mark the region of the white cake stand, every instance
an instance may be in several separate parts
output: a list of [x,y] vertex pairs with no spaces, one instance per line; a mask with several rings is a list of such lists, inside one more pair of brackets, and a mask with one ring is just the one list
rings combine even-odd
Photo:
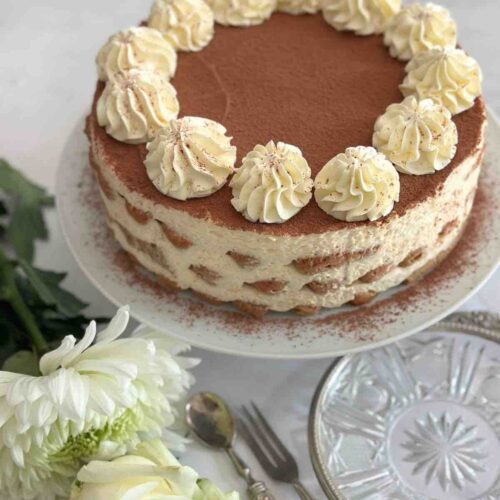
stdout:
[[[95,286],[109,299],[117,305],[130,304],[132,315],[138,320],[201,348],[238,355],[274,358],[317,358],[337,356],[380,346],[422,330],[452,312],[471,296],[491,275],[500,261],[500,203],[496,191],[500,185],[500,123],[489,111],[489,126],[487,134],[487,147],[480,183],[481,195],[488,205],[483,217],[476,219],[474,228],[469,227],[465,236],[468,244],[460,244],[449,259],[460,259],[460,271],[432,280],[433,284],[426,289],[426,280],[417,286],[414,293],[401,287],[381,295],[370,304],[359,308],[345,307],[331,311],[324,311],[313,317],[305,318],[290,314],[271,314],[262,320],[254,320],[240,314],[230,307],[213,306],[201,302],[188,292],[164,293],[144,276],[139,279],[118,263],[119,247],[107,230],[98,193],[87,163],[88,145],[80,124],[71,134],[63,151],[57,178],[56,195],[62,229],[71,251],[82,269]],[[435,272],[443,274],[438,268]]]

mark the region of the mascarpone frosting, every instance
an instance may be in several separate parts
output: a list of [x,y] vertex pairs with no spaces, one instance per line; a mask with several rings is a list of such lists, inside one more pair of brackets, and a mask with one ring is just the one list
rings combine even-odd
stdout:
[[167,125],[170,120],[176,118],[179,111],[179,105],[174,87],[159,72],[147,69],[132,69],[128,71],[117,73],[112,80],[108,81],[97,103],[97,116],[99,125],[106,128],[106,132],[118,141],[135,144],[146,142],[152,138],[157,130]]
[[456,152],[458,139],[457,129],[450,112],[443,106],[429,99],[419,101],[413,96],[408,96],[403,102],[390,105],[384,114],[376,120],[373,138],[373,145],[380,152],[386,155],[391,162],[395,165],[398,171],[407,174],[420,175],[433,173],[444,168],[450,163]]
[[323,5],[323,15],[328,24],[339,30],[349,30],[354,32],[359,35],[369,35],[382,33],[390,20],[400,9],[401,0],[326,0]]
[[476,98],[481,94],[482,73],[479,65],[476,60],[469,56],[462,49],[449,48],[447,49],[435,49],[416,55],[406,66],[407,75],[400,86],[401,92],[406,96],[414,93],[420,99],[430,98],[437,102],[442,104],[453,114],[457,114],[472,107]]
[[133,27],[113,35],[101,49],[96,58],[99,79],[104,82],[112,78],[116,73],[136,68],[145,68],[157,70],[169,78],[174,75],[177,63],[177,54],[171,43],[163,37],[159,31],[146,27]]
[[233,207],[247,219],[253,222],[272,223],[283,223],[298,213],[311,199],[313,182],[311,178],[311,170],[300,149],[292,145],[279,142],[270,141],[266,146],[258,145],[245,156],[241,166],[233,177],[230,184],[233,197],[231,201]]
[[319,11],[321,3],[321,0],[278,0],[278,5],[277,7],[279,11],[294,15],[309,14],[313,14]]
[[423,5],[419,3],[414,3],[402,8],[399,13],[394,16],[387,27],[384,36],[384,43],[389,46],[391,56],[396,57],[401,60],[409,60],[416,54],[437,47],[455,47],[457,40],[457,27],[449,12],[446,8],[430,3]]
[[316,176],[315,183],[315,198],[320,208],[336,219],[350,222],[367,220],[373,221],[387,215],[392,211],[395,202],[399,201],[400,182],[398,172],[389,160],[383,155],[371,147],[358,146],[347,148],[345,153],[340,153],[329,161]]
[[177,120],[172,120],[169,126],[159,131],[153,141],[147,144],[148,154],[144,162],[148,176],[156,188],[165,195],[179,200],[183,200],[208,196],[222,187],[233,172],[236,159],[236,147],[231,146],[231,137],[226,136],[226,130],[221,124],[208,119],[196,117],[184,117]]
[[276,0],[207,0],[207,2],[214,12],[216,22],[223,25],[240,26],[248,26],[260,24],[266,20],[269,19],[275,9],[277,4]]
[[175,48],[184,51],[199,51],[209,44],[213,37],[214,31],[214,16],[212,11],[203,0],[155,0],[152,6],[148,22],[149,26],[160,31],[171,41]]

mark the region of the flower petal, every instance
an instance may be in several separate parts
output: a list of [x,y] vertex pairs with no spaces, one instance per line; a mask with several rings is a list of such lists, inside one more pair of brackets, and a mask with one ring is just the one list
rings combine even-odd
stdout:
[[98,333],[96,343],[110,343],[121,335],[127,327],[129,319],[129,306],[125,305],[120,308],[116,314],[112,319],[109,324],[107,328]]
[[40,360],[40,371],[43,375],[47,375],[55,371],[61,364],[63,358],[67,354],[72,350],[76,343],[76,339],[73,335],[69,335],[64,338],[60,346],[56,349],[52,351],[45,354]]
[[72,350],[65,355],[61,362],[61,366],[66,367],[70,366],[72,362],[82,354],[93,342],[96,336],[96,321],[92,321],[88,326],[82,339],[76,344]]

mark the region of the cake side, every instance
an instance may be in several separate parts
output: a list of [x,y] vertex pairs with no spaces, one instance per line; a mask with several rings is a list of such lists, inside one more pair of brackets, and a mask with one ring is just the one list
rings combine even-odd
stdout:
[[[477,62],[456,46],[456,27],[447,10],[419,4],[396,9],[382,19],[370,14],[362,26],[341,23],[328,4],[319,15],[295,17],[269,12],[247,31],[218,26],[214,32],[212,11],[206,11],[207,30],[199,34],[189,16],[180,20],[192,41],[174,36],[170,23],[123,31],[110,38],[98,57],[99,78],[86,128],[90,141],[90,161],[99,183],[109,226],[124,250],[168,287],[191,291],[213,302],[231,303],[256,316],[271,310],[309,314],[348,303],[361,304],[401,282],[415,280],[446,257],[462,234],[474,200],[484,147],[485,112],[481,91],[481,71]],[[448,28],[440,38],[435,37],[434,23]],[[168,13],[173,4],[159,0]],[[159,61],[156,56],[161,45],[164,58]],[[143,54],[147,38],[151,54]],[[183,52],[176,57],[170,45]]]
[[328,232],[297,236],[260,234],[227,228],[206,219],[200,219],[185,212],[154,203],[123,185],[106,162],[106,153],[100,149],[94,122],[89,119],[87,132],[91,142],[91,160],[99,182],[111,229],[121,246],[146,268],[175,288],[192,290],[214,300],[253,306],[256,312],[294,310],[305,313],[312,313],[323,307],[337,307],[349,302],[360,303],[416,275],[419,270],[426,269],[454,246],[463,229],[473,204],[484,147],[484,121],[480,142],[474,153],[457,165],[436,193],[399,216],[392,216],[382,224],[354,225]]

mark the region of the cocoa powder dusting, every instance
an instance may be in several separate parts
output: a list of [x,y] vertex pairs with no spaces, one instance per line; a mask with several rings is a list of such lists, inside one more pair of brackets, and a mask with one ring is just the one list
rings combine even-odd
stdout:
[[170,290],[159,284],[152,274],[137,265],[134,259],[118,247],[104,221],[104,209],[90,168],[83,172],[79,201],[85,209],[96,214],[99,219],[92,227],[95,232],[93,238],[100,251],[108,254],[110,263],[126,280],[128,286],[141,289],[144,293],[154,297],[161,304],[173,304],[184,312],[178,321],[190,328],[196,321],[201,320],[215,327],[220,327],[237,335],[252,335],[256,340],[265,342],[271,328],[285,332],[290,342],[310,340],[304,337],[304,331],[313,326],[314,336],[340,336],[363,342],[371,342],[373,338],[364,334],[364,330],[383,332],[386,327],[401,319],[406,313],[425,309],[429,296],[435,302],[446,296],[446,292],[455,286],[456,280],[465,270],[474,272],[478,265],[478,259],[486,241],[494,236],[490,235],[488,221],[499,210],[500,200],[496,196],[487,178],[481,177],[473,208],[463,236],[444,262],[413,285],[396,288],[393,295],[356,308],[349,306],[326,316],[304,318],[298,317],[293,318],[274,313],[262,319],[254,319],[227,306],[215,306],[193,297],[190,293]]
[[[488,229],[482,222],[490,217],[496,211],[499,203],[481,184],[476,194],[473,208],[463,235],[449,255],[439,266],[412,285],[404,287],[389,297],[365,306],[330,316],[326,318],[313,320],[316,325],[327,326],[333,323],[347,333],[353,334],[366,328],[381,331],[388,325],[406,313],[420,311],[425,305],[425,299],[431,297],[433,301],[439,300],[439,296],[443,296],[443,304],[446,291],[455,287],[456,279],[466,270],[476,270],[483,242],[493,236],[484,234]],[[324,329],[324,334],[328,334],[328,330]],[[372,340],[368,338],[363,340]]]
[[[404,64],[390,57],[380,36],[360,37],[330,29],[320,15],[295,17],[275,13],[267,23],[245,30],[217,26],[214,40],[202,53],[179,53],[178,69],[173,82],[178,91],[182,115],[204,116],[221,122],[234,138],[239,160],[258,143],[264,144],[269,140],[282,140],[301,147],[310,165],[314,176],[329,159],[349,146],[370,144],[375,119],[389,104],[403,100],[398,87],[404,76]],[[391,295],[357,307],[350,306],[314,317],[302,318],[271,314],[262,319],[251,318],[229,306],[215,306],[193,297],[190,293],[168,290],[116,244],[102,217],[93,225],[94,239],[100,251],[108,253],[110,264],[126,279],[127,285],[155,298],[161,304],[173,304],[184,312],[178,322],[189,328],[199,320],[239,335],[250,335],[264,343],[273,329],[284,331],[291,343],[310,340],[303,333],[313,326],[314,336],[339,336],[367,343],[374,339],[364,331],[382,331],[390,325],[405,319],[403,315],[426,308],[426,298],[445,303],[446,291],[454,288],[457,276],[477,268],[483,240],[492,237],[485,222],[498,208],[499,202],[485,180],[479,187],[464,235],[444,262],[413,285],[396,288]],[[87,131],[103,153],[104,167],[112,169],[127,188],[156,203],[188,212],[194,217],[205,218],[229,228],[273,234],[306,234],[341,229],[347,225],[382,224],[390,217],[396,217],[438,191],[447,177],[463,159],[477,152],[484,116],[484,102],[480,97],[471,109],[454,117],[459,135],[457,155],[449,166],[433,175],[421,176],[401,175],[401,200],[387,219],[375,222],[345,223],[328,217],[313,200],[296,216],[284,224],[251,224],[230,206],[231,192],[227,185],[210,197],[180,202],[164,196],[154,188],[143,168],[146,146],[125,144],[114,140],[97,124],[95,106],[104,86],[99,82],[95,93],[93,111],[87,122]],[[89,168],[82,181],[81,204],[92,212],[105,213],[95,185],[87,180],[91,174]]]
[[[182,116],[201,116],[218,121],[226,127],[237,149],[238,162],[257,144],[266,144],[269,140],[282,141],[299,147],[309,163],[314,177],[327,161],[350,146],[371,146],[374,121],[391,104],[403,99],[398,87],[405,77],[404,63],[391,57],[380,36],[361,37],[350,33],[333,30],[320,15],[293,16],[275,12],[269,21],[245,30],[217,25],[213,41],[201,52],[179,53],[177,70],[172,82],[177,90]],[[231,207],[231,190],[227,184],[211,196],[181,201],[164,196],[151,183],[143,166],[146,150],[144,145],[130,145],[114,140],[97,124],[96,103],[104,84],[98,83],[95,95],[93,110],[88,122],[88,132],[92,135],[105,163],[128,189],[156,204],[187,212],[196,217],[233,229],[269,234],[300,235],[332,231],[354,225],[383,224],[436,193],[450,174],[464,159],[477,151],[484,119],[484,103],[480,97],[472,108],[453,117],[458,129],[459,142],[456,155],[448,167],[432,175],[416,176],[400,174],[400,200],[390,215],[375,222],[348,223],[335,220],[320,209],[314,199],[295,216],[282,224],[256,224],[248,221]]]
[[189,302],[188,309],[191,325],[195,319],[202,319],[214,325],[223,326],[225,331],[232,331],[236,335],[252,335],[265,341],[263,331],[268,329],[267,321],[278,329],[286,331],[287,338],[292,342],[302,336],[308,324],[312,324],[320,336],[332,335],[332,326],[335,326],[335,334],[363,342],[369,342],[373,340],[372,336],[363,335],[363,331],[383,331],[384,327],[392,323],[408,312],[421,311],[425,304],[425,299],[432,296],[434,301],[439,299],[439,295],[445,296],[447,290],[454,287],[456,278],[462,274],[465,268],[472,269],[476,267],[486,229],[480,222],[488,218],[488,213],[496,209],[484,189],[479,188],[477,192],[473,209],[464,234],[445,261],[415,284],[402,287],[390,296],[359,307],[348,307],[346,311],[334,313],[326,317],[312,318],[284,318],[277,314],[272,314],[262,319],[251,318],[239,312],[186,298],[186,294],[166,290],[156,282],[150,273],[139,271],[124,252],[118,252],[114,258],[116,264],[121,266],[121,270],[130,274],[130,285],[143,287],[163,300]]

